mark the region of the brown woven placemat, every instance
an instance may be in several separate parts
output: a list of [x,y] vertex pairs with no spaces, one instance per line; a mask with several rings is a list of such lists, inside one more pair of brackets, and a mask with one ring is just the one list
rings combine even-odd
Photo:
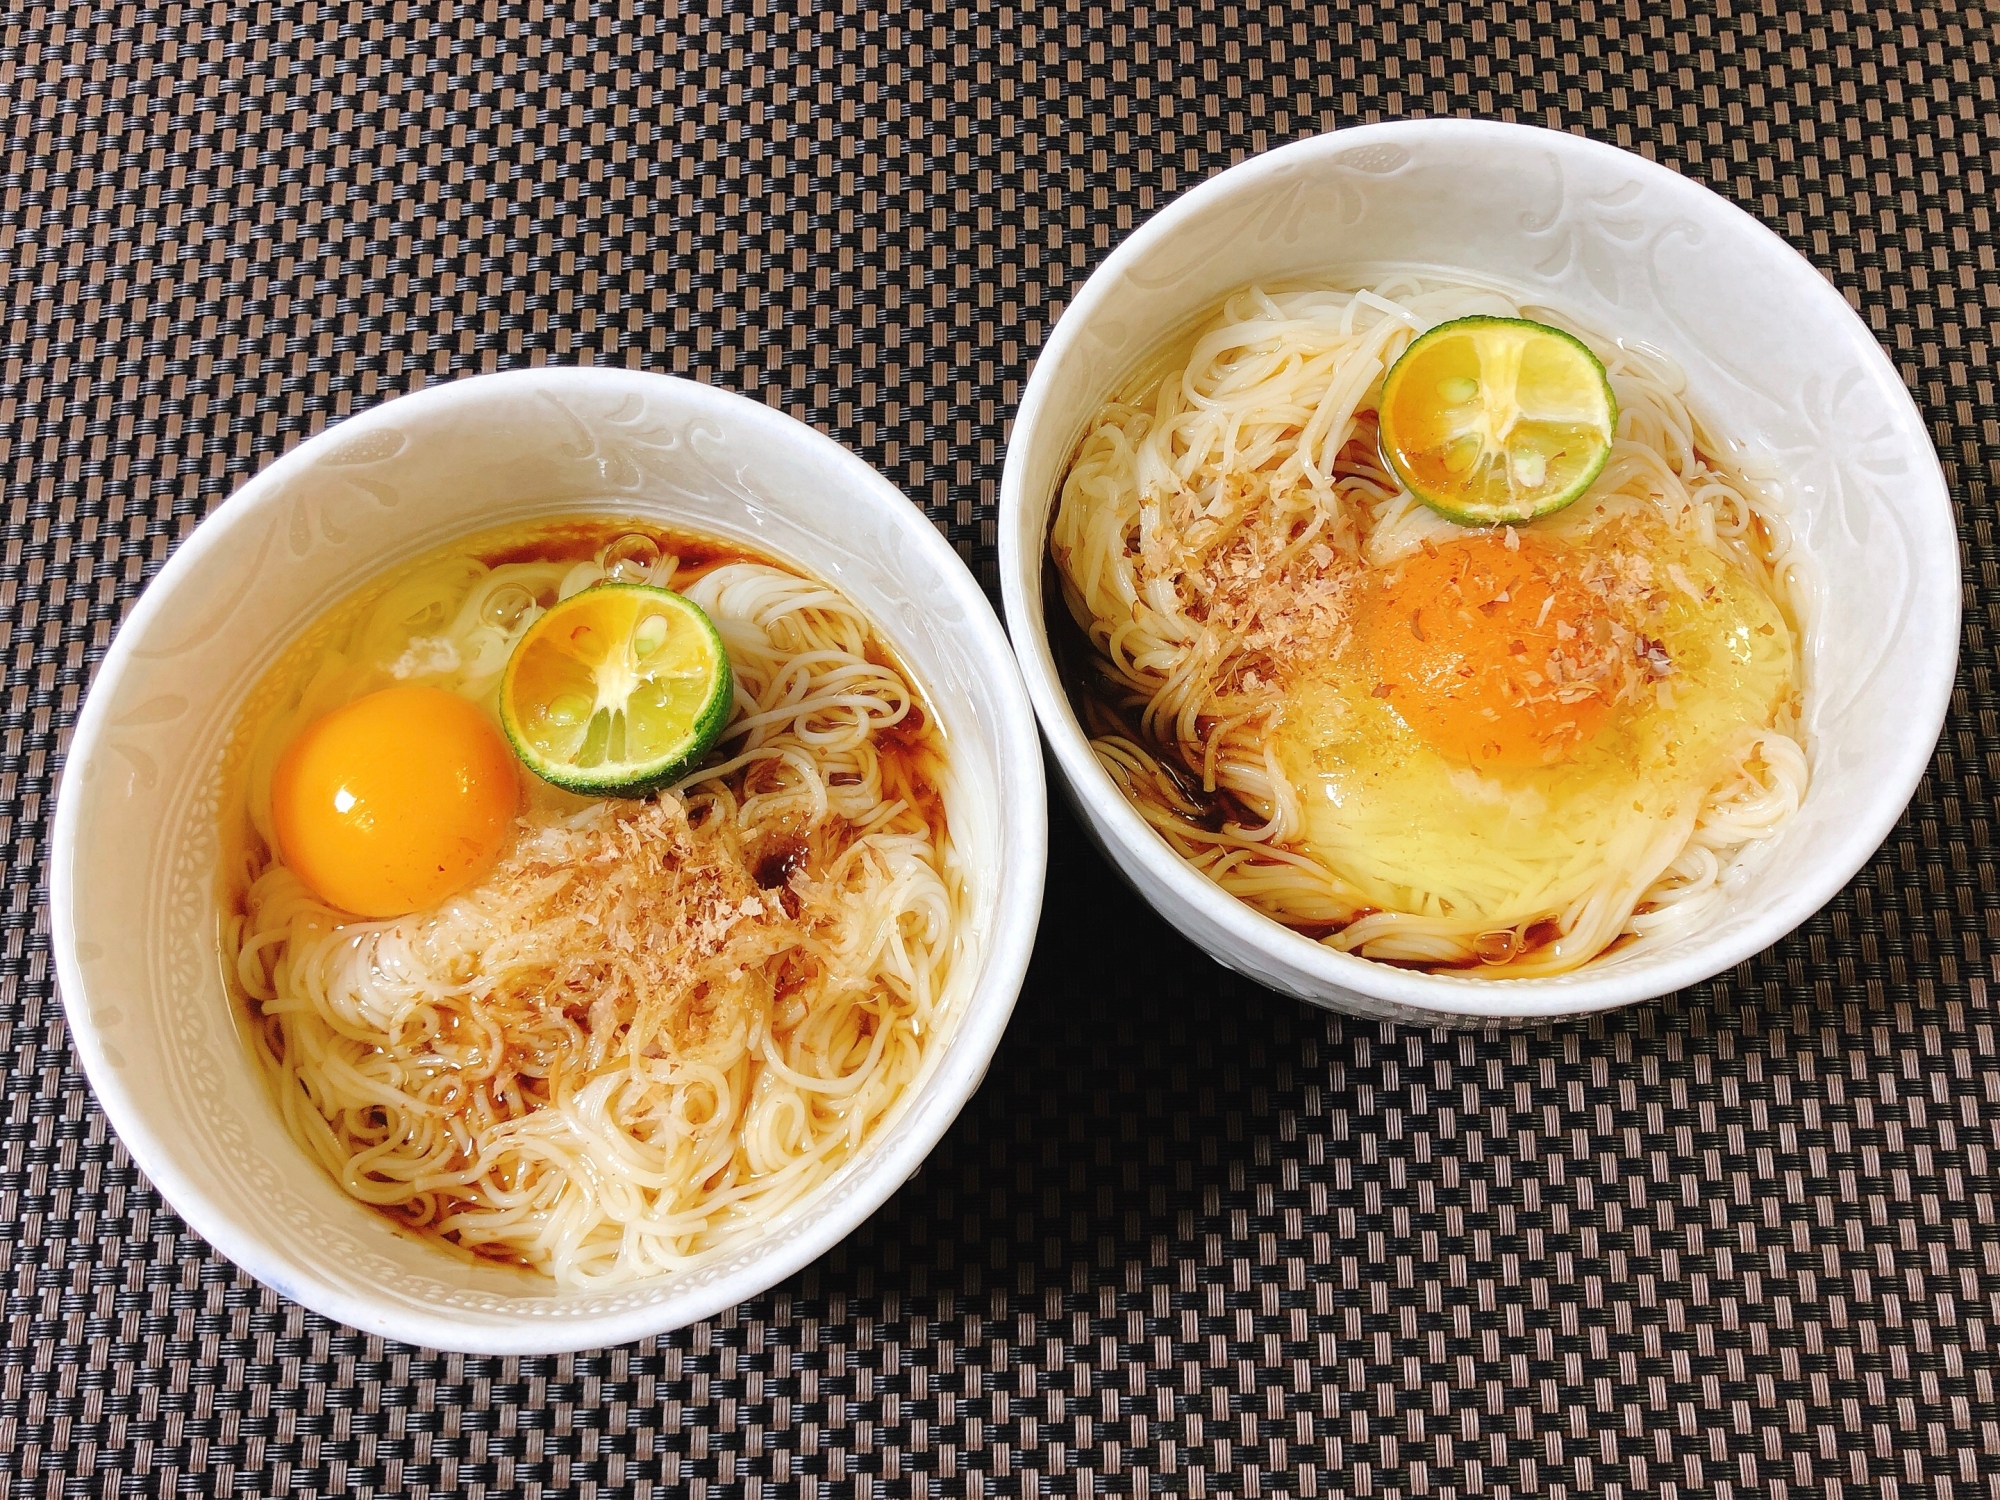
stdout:
[[[2000,306],[1991,192],[2000,157],[1992,12],[1795,0],[1155,8],[623,0],[304,4],[28,5],[0,16],[3,558],[0,562],[0,1033],[7,1067],[0,1111],[0,1476],[9,1495],[636,1493],[710,1495],[1943,1495],[2000,1490],[2000,1241],[1987,1165],[2000,1118],[1990,947],[2000,939],[1989,778],[2000,777],[2000,713],[1987,634],[2000,601],[1988,475],[2000,446],[1990,328]],[[853,445],[906,489],[991,583],[997,470],[1026,366],[1062,305],[1111,243],[1178,191],[1249,152],[1344,122],[1433,113],[1494,114],[1583,131],[1662,159],[1742,204],[1815,260],[1865,314],[1929,416],[1962,519],[1970,605],[1959,689],[1934,768],[1890,842],[1828,911],[1759,960],[1661,1004],[1541,1032],[1448,1035],[1354,1023],[1272,997],[1204,962],[1126,893],[1059,814],[1041,951],[987,1084],[922,1173],[852,1241],[809,1272],[707,1325],[629,1347],[558,1359],[470,1358],[385,1345],[283,1303],[189,1235],[112,1138],[73,1059],[50,975],[43,896],[51,783],[82,691],[124,608],[200,516],[271,457],[339,415],[427,381],[532,362],[617,361],[753,390]]]

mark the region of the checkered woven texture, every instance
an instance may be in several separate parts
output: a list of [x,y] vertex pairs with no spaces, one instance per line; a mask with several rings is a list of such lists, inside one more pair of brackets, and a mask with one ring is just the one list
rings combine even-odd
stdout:
[[[1149,8],[649,0],[80,4],[0,14],[0,475],[5,501],[0,587],[0,1220],[0,1484],[9,1496],[418,1494],[1514,1496],[2000,1494],[2000,1241],[1988,1155],[2000,1146],[1993,781],[2000,778],[2000,710],[1988,633],[2000,628],[1990,475],[2000,444],[1990,333],[2000,304],[1991,196],[2000,158],[1993,13],[1863,0],[1630,0]],[[1848,890],[1798,934],[1707,986],[1576,1027],[1456,1035],[1356,1024],[1266,994],[1204,962],[1113,882],[1072,825],[1059,820],[1041,950],[992,1075],[923,1172],[842,1250],[709,1325],[575,1358],[473,1358],[384,1345],[281,1301],[189,1234],[112,1137],[73,1058],[50,974],[44,894],[51,789],[80,696],[124,610],[203,514],[264,463],[342,414],[431,381],[536,362],[616,362],[740,387],[828,430],[892,476],[991,584],[997,472],[1026,367],[1074,288],[1121,235],[1191,184],[1253,151],[1336,125],[1418,114],[1492,114],[1580,131],[1653,156],[1740,203],[1810,257],[1866,316],[1928,416],[1961,517],[1969,611],[1959,685],[1942,745],[1906,819]]]

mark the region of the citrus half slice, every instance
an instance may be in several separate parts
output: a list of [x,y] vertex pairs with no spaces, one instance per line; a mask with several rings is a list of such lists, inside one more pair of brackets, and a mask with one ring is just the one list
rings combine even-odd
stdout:
[[1478,316],[1447,322],[1414,339],[1386,377],[1378,413],[1382,455],[1416,498],[1454,521],[1475,526],[1524,522],[1566,506],[1583,494],[1607,463],[1618,412],[1605,367],[1583,343],[1561,330],[1528,320]]
[[503,675],[499,700],[503,725],[518,756],[535,774],[557,786],[580,794],[638,797],[674,783],[694,768],[720,737],[733,703],[733,677],[720,635],[696,604],[669,590],[628,583],[604,583],[562,600],[533,623],[514,650]]

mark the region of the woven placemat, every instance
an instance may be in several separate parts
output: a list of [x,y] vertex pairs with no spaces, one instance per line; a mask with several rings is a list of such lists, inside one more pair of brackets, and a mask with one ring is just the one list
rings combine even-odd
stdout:
[[[1989,779],[2000,774],[1989,630],[2000,600],[1988,476],[2000,448],[1990,329],[2000,305],[1991,200],[2000,140],[1992,12],[1789,0],[1134,8],[624,0],[23,6],[0,17],[4,145],[0,783],[0,1222],[0,1474],[9,1495],[607,1493],[718,1495],[1937,1495],[2000,1493],[2000,1240],[1988,1167],[2000,1110],[1989,948],[2000,939]],[[1906,819],[1845,895],[1772,952],[1675,999],[1564,1028],[1452,1035],[1355,1023],[1272,997],[1204,962],[1124,891],[1060,813],[1040,955],[990,1079],[922,1173],[839,1252],[762,1298],[675,1336],[571,1358],[477,1359],[402,1348],[326,1323],[253,1283],[186,1230],[113,1139],[75,1063],[51,981],[44,896],[51,783],[89,672],[144,581],[209,508],[276,454],[340,415],[428,381],[549,360],[630,363],[748,389],[837,435],[900,483],[991,585],[997,471],[1026,366],[1073,289],[1120,235],[1189,185],[1252,151],[1342,123],[1442,112],[1496,115],[1577,130],[1654,156],[1739,202],[1812,258],[1866,315],[1928,415],[1962,519],[1970,610],[1959,686],[1943,745]]]

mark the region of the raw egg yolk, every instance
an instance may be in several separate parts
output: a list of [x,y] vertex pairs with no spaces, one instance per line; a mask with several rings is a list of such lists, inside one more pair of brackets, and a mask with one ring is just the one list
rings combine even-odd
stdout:
[[1356,628],[1377,673],[1376,695],[1385,697],[1415,733],[1440,754],[1481,768],[1543,766],[1563,761],[1598,731],[1608,710],[1606,697],[1575,671],[1594,635],[1604,633],[1603,606],[1559,549],[1520,531],[1474,534],[1424,548],[1387,572],[1381,587],[1368,589]]
[[279,759],[272,782],[272,815],[281,859],[327,904],[366,918],[392,917],[427,907],[477,880],[492,866],[510,830],[521,797],[516,762],[507,744],[476,706],[455,694],[428,686],[396,686],[361,697],[315,721],[291,742]]

